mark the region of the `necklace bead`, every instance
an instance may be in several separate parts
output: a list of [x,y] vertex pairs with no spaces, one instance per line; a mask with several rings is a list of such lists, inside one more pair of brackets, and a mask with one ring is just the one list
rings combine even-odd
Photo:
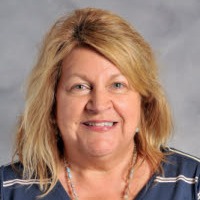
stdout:
[[125,194],[123,197],[124,200],[128,200],[129,197],[128,194]]

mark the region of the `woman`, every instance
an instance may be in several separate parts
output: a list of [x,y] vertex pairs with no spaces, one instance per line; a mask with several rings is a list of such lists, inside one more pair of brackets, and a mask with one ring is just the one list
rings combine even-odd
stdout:
[[69,16],[61,18],[52,28],[46,37],[36,65],[31,73],[27,89],[26,104],[25,110],[20,120],[17,134],[15,155],[19,161],[7,166],[1,166],[1,200],[30,200],[38,198],[51,200],[56,199],[96,200],[119,199],[146,199],[150,200],[161,199],[165,200],[200,199],[200,161],[196,158],[192,157],[173,149],[167,148],[166,143],[172,128],[170,112],[162,89],[159,83],[156,63],[151,48],[137,31],[121,18],[107,11],[97,9],[88,8],[76,10]]

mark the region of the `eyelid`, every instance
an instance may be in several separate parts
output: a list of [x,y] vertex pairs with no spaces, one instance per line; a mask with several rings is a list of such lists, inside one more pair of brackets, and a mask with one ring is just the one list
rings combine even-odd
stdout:
[[126,83],[122,81],[116,81],[111,85],[121,84],[121,86],[127,87],[127,83]]
[[[126,85],[128,84],[122,81],[115,81],[109,85],[109,88],[110,92],[115,93],[126,93],[128,91],[129,87],[130,86]],[[122,84],[120,86],[116,86],[116,84]]]
[[[91,86],[85,83],[77,83],[75,84],[71,87],[72,89],[78,87],[76,86],[82,86],[86,88],[87,89],[91,89]],[[78,89],[79,88],[77,88],[77,89]]]
[[75,95],[85,95],[91,92],[92,88],[90,85],[91,84],[78,82],[73,84],[72,84],[68,86],[67,93]]

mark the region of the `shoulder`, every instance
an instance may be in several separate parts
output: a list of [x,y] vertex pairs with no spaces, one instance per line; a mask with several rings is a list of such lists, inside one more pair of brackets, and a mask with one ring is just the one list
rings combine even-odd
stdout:
[[159,196],[159,199],[179,199],[196,200],[200,200],[200,161],[198,158],[173,148],[166,148],[162,150],[165,156],[165,160],[162,163],[162,171],[155,174],[151,180],[150,179],[149,186],[152,182],[152,187],[146,194],[147,199],[157,199]]
[[200,164],[200,158],[197,157],[184,152],[176,149],[175,148],[167,147],[164,151],[172,155],[172,157],[176,157],[175,158],[187,161],[197,163],[195,164]]
[[16,179],[21,179],[23,171],[23,165],[22,167],[21,163],[18,162],[13,164],[2,165],[0,168],[1,176],[1,180],[4,181],[2,182],[11,180]]
[[166,156],[166,162],[163,163],[163,167],[165,176],[176,177],[182,178],[185,177],[192,178],[195,182],[199,182],[200,180],[200,159],[187,153],[183,152],[173,148],[169,148],[169,147],[165,149],[164,152]]
[[4,165],[0,167],[1,176],[1,180],[3,184],[4,188],[5,187],[13,186],[17,184],[22,185],[26,185],[37,184],[40,182],[36,179],[23,179],[23,166],[20,162],[16,162],[16,163]]
[[1,194],[0,192],[1,199],[10,200],[8,199],[18,200],[31,199],[37,195],[41,194],[40,193],[39,184],[39,180],[33,179],[23,179],[23,175],[22,177],[23,171],[23,167],[21,163],[18,162],[13,164],[4,165],[0,167],[0,172],[1,190]]
[[[0,167],[0,181],[1,185],[0,196],[0,200],[30,200],[40,199],[45,200],[54,200],[56,195],[56,199],[68,199],[63,191],[61,184],[57,183],[54,187],[51,192],[49,192],[46,196],[42,197],[38,197],[44,193],[40,187],[40,180],[38,179],[31,179],[23,178],[23,165],[19,162],[17,162],[13,164],[4,165]],[[49,182],[50,184],[50,180],[46,180]]]
[[164,152],[165,152],[166,156],[168,162],[172,164],[174,163],[175,164],[173,165],[178,164],[180,168],[181,167],[187,166],[187,168],[196,168],[200,167],[200,159],[197,157],[191,155],[182,151],[178,150],[174,148],[168,148],[170,147],[166,148]]

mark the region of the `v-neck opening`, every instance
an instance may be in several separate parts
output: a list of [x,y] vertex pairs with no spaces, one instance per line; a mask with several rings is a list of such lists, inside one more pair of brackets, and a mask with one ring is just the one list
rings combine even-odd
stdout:
[[66,200],[70,200],[69,194],[67,192],[64,188],[60,181],[61,180],[58,180],[55,187],[57,187],[54,189],[59,190],[59,194]]
[[[157,173],[154,173],[148,181],[143,187],[137,195],[133,200],[141,200],[145,197],[149,190],[153,185],[153,183],[155,179],[155,178],[157,175]],[[69,194],[67,192],[64,188],[59,179],[58,182],[57,182],[55,187],[57,188],[54,188],[60,190],[59,192],[63,199],[64,198],[66,200],[70,200]]]
[[143,186],[139,192],[133,200],[141,200],[145,197],[149,190],[150,189],[152,188],[155,178],[157,175],[157,173],[154,173],[144,186]]

